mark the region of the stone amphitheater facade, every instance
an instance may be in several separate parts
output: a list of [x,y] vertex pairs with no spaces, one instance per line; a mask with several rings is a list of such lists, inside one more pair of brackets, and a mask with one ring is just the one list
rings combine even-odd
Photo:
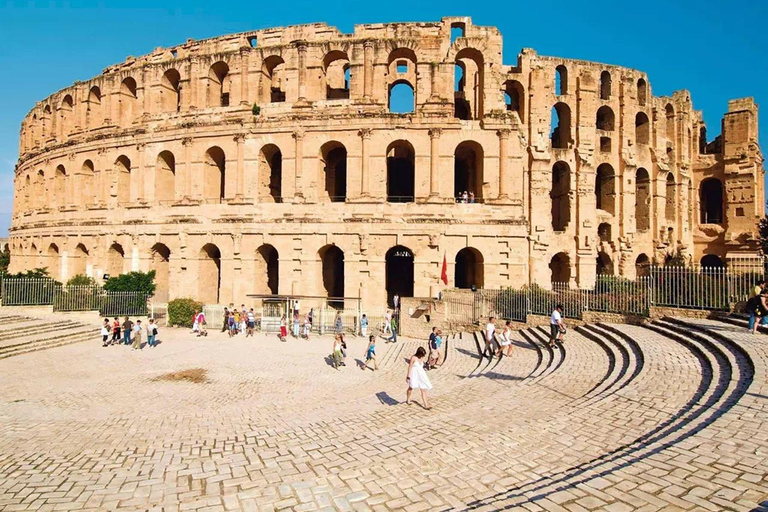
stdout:
[[[256,31],[185,43],[108,67],[99,77],[76,83],[37,103],[22,123],[11,233],[12,271],[46,266],[58,280],[85,273],[98,279],[128,271],[157,269],[159,289],[173,297],[192,296],[209,303],[239,303],[249,294],[269,294],[360,297],[366,305],[380,305],[393,296],[436,296],[443,287],[441,272],[444,258],[448,267],[448,287],[494,287],[563,282],[589,288],[601,272],[631,277],[676,253],[694,262],[717,264],[756,252],[755,225],[764,208],[763,161],[757,140],[757,107],[751,98],[730,100],[720,136],[708,143],[702,118],[686,90],[654,97],[648,76],[636,69],[541,55],[524,48],[513,65],[502,63],[502,36],[496,28],[476,26],[467,17],[448,17],[436,23],[359,24],[350,35],[321,23]],[[401,91],[414,108],[395,113]],[[465,191],[474,194],[475,203],[456,201]]]

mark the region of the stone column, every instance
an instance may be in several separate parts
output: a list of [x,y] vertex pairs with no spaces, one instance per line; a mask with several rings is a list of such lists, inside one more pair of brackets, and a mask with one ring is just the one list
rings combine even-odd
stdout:
[[145,201],[146,195],[144,188],[145,186],[145,178],[144,157],[145,143],[137,143],[138,165],[135,170],[137,178],[136,180],[137,184],[136,189],[136,201],[141,202]]
[[303,198],[302,181],[303,153],[303,140],[306,132],[302,129],[299,129],[291,133],[295,141],[295,164],[294,199]]
[[430,197],[434,198],[438,198],[440,195],[439,185],[440,187],[439,166],[440,157],[439,152],[439,140],[443,130],[439,128],[433,128],[429,130],[430,144]]
[[430,79],[430,100],[435,101],[439,99],[438,88],[439,63],[433,62],[430,67],[431,74]]
[[182,140],[183,147],[184,167],[184,185],[182,189],[184,191],[181,198],[175,198],[178,199],[191,199],[193,196],[193,170],[190,155],[190,148],[193,144],[193,139],[188,137]]
[[363,43],[364,47],[364,99],[369,101],[372,99],[373,81],[373,57],[374,43],[371,41],[366,41]]
[[366,197],[370,196],[370,179],[368,165],[368,145],[367,141],[371,138],[372,131],[369,127],[359,130],[358,134],[361,138],[361,197]]
[[511,131],[508,129],[500,129],[497,133],[499,140],[499,183],[498,196],[500,200],[508,200],[510,196],[509,191],[509,183],[510,179],[508,170],[509,166],[508,157],[508,143]]
[[298,52],[298,102],[306,102],[306,63],[307,43],[304,41],[300,41],[295,44]]
[[108,125],[112,124],[112,119],[116,119],[112,112],[112,99],[114,86],[112,77],[105,80],[104,86],[107,90],[102,93],[102,125]]
[[238,134],[233,137],[237,145],[237,161],[236,178],[235,183],[236,187],[234,197],[237,202],[242,203],[245,199],[245,191],[244,168],[244,142],[245,136],[242,134]]
[[[152,95],[150,92],[151,88],[150,83],[150,74],[145,65],[142,69],[141,74],[141,82],[143,109],[142,115],[148,115],[152,113],[153,109],[151,103],[151,99]],[[134,112],[134,117],[142,117],[135,114]]]
[[241,69],[240,98],[240,104],[246,106],[250,104],[248,90],[248,71],[249,65],[248,50],[241,50],[241,60],[240,65]]

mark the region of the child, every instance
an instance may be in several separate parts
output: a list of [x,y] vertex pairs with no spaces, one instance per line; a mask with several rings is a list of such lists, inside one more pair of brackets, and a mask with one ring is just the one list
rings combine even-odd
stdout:
[[227,319],[227,324],[228,335],[231,339],[236,333],[237,325],[236,321],[236,317],[235,313],[232,313]]
[[110,334],[111,330],[110,326],[110,322],[108,318],[105,318],[101,328],[101,333],[102,337],[103,347],[108,347],[108,341]]
[[366,352],[365,357],[365,361],[363,365],[361,365],[361,370],[365,370],[371,360],[374,362],[374,371],[378,369],[378,366],[375,351],[375,336],[371,335],[369,338],[369,343]]

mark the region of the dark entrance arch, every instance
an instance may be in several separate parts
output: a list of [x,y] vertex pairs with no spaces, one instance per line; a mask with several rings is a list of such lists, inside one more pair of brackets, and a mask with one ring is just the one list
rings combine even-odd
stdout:
[[408,142],[401,139],[390,144],[387,150],[387,198],[388,202],[413,202],[415,193],[415,152],[413,146]]
[[156,273],[156,295],[160,302],[169,300],[170,266],[170,261],[171,251],[167,246],[161,243],[156,243],[151,250],[151,267]]
[[218,247],[213,244],[206,244],[201,249],[199,256],[198,289],[198,299],[205,304],[218,304],[220,296],[221,272],[221,253]]
[[558,253],[552,258],[549,266],[551,271],[551,283],[569,283],[571,275],[570,266],[570,258],[565,252]]
[[385,259],[385,284],[387,292],[387,302],[391,307],[393,304],[393,298],[396,293],[401,297],[413,297],[414,293],[414,254],[409,248],[399,245],[391,248],[386,254]]
[[318,251],[321,265],[322,288],[326,296],[339,298],[344,297],[344,252],[338,247],[334,245],[326,245]]
[[279,278],[279,255],[275,247],[269,244],[266,244],[259,247],[256,252],[255,263],[256,283],[255,283],[258,293],[270,294],[274,295],[278,294]]
[[457,253],[455,261],[455,284],[456,288],[470,289],[474,286],[479,289],[484,287],[484,267],[483,269],[484,260],[482,254],[475,248],[467,247]]

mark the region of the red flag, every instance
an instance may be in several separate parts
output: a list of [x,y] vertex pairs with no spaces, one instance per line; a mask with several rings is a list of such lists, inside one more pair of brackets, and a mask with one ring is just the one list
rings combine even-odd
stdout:
[[445,252],[444,254],[444,258],[442,266],[441,277],[442,282],[446,285],[448,284],[447,266],[447,262]]

